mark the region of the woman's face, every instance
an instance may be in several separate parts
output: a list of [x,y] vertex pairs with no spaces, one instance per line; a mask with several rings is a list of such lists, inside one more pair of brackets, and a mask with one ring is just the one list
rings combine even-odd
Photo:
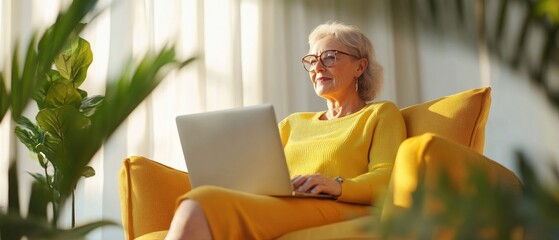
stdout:
[[[352,94],[357,94],[355,87],[355,81],[362,73],[364,68],[360,62],[365,59],[357,59],[356,57],[337,52],[339,53],[335,54],[336,59],[334,64],[328,67],[324,66],[322,62],[319,60],[313,70],[309,72],[310,77],[316,94],[322,98],[336,100],[340,101]],[[349,53],[349,49],[343,44],[334,38],[332,37],[327,37],[320,40],[313,45],[309,54],[314,54],[320,56],[321,53],[328,50],[335,50],[347,53]]]

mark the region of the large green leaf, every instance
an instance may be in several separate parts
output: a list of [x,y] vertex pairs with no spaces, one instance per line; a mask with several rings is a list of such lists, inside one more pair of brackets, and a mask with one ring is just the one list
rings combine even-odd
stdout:
[[[16,214],[9,214],[0,214],[0,230],[2,235],[0,236],[2,240],[20,240],[24,236],[34,235],[35,236],[39,235],[46,236],[51,230],[51,226],[45,221],[41,221],[33,219],[23,219],[20,215]],[[33,239],[38,239],[36,238],[30,238]],[[42,239],[47,239],[43,237]]]
[[107,119],[101,120],[105,123],[101,124],[107,128],[110,135],[117,127],[158,85],[169,71],[182,68],[196,58],[191,58],[181,62],[177,62],[175,58],[175,51],[174,47],[168,47],[163,49],[157,54],[150,53],[146,54],[140,63],[135,69],[131,77],[124,74],[116,81],[108,81],[108,85],[104,103],[102,107],[104,114]]
[[67,79],[63,78],[63,77],[60,73],[60,72],[53,69],[51,69],[46,75],[46,79],[48,83],[48,85],[53,85],[56,83],[65,82],[69,82]]
[[64,150],[63,140],[57,136],[49,133],[45,133],[44,140],[37,145],[36,148],[39,153],[38,156],[41,164],[45,165],[45,160],[53,163],[53,165],[57,166],[57,160],[62,156],[60,156]]
[[559,1],[557,0],[541,0],[539,1],[538,1],[535,7],[535,13],[540,16],[544,16],[551,21],[555,23],[559,23]]
[[8,109],[10,104],[9,97],[6,87],[5,83],[4,74],[3,72],[0,72],[0,122],[2,122],[3,118],[5,115]]
[[51,87],[52,86],[58,83],[69,83],[69,81],[63,78],[58,71],[51,69],[45,75],[45,80],[47,81],[43,81],[42,84],[37,90],[33,98],[36,102],[39,109],[47,108],[48,107],[53,107],[45,103],[45,99],[48,92]]
[[41,153],[37,153],[37,157],[41,166],[45,169],[48,167],[48,159],[47,161],[46,157],[43,152],[39,152]]
[[[40,128],[47,132],[46,140],[43,145],[37,147],[44,152],[48,160],[52,163],[55,168],[60,168],[64,164],[70,164],[67,162],[72,160],[69,154],[70,144],[73,142],[78,141],[77,138],[87,138],[87,131],[91,124],[90,120],[79,112],[77,108],[68,105],[53,109],[44,109],[39,112],[36,117],[37,122]],[[68,174],[64,172],[63,174]]]
[[[73,40],[60,52],[59,56],[69,57],[70,56],[78,49],[79,43],[79,37],[74,31],[69,38]],[[55,61],[56,63],[56,58]]]
[[38,54],[35,49],[36,43],[35,35],[29,43],[27,50],[27,54],[24,61],[23,70],[21,77],[19,80],[21,84],[21,88],[18,94],[21,94],[23,104],[21,106],[25,108],[28,100],[32,98],[35,91],[40,85],[39,83],[43,80],[42,75],[38,78]]
[[97,109],[102,103],[104,99],[104,96],[96,95],[98,96],[87,97],[83,99],[80,108],[80,112],[81,112],[86,116],[90,117],[91,116],[95,113]]
[[85,236],[94,230],[101,227],[112,226],[120,226],[116,223],[111,221],[95,221],[97,222],[93,222],[78,226],[72,229],[64,230],[59,230],[54,233],[51,238],[52,239],[85,239]]
[[16,136],[17,136],[21,143],[22,143],[32,152],[36,153],[38,152],[36,148],[38,144],[35,140],[34,138],[34,134],[30,131],[27,129],[21,128],[20,126],[16,126],[15,131]]
[[29,239],[39,239],[64,240],[85,239],[85,236],[97,228],[108,226],[119,226],[115,222],[109,221],[97,221],[78,226],[72,229],[60,229],[54,228],[46,221],[40,218],[23,218],[18,215],[9,214],[5,215],[0,214],[0,229],[2,229],[2,239],[11,240],[19,240],[21,236],[25,236]]
[[35,180],[32,185],[31,195],[30,197],[28,211],[28,216],[36,219],[40,219],[47,222],[47,206],[49,202],[52,202],[52,196],[49,185],[48,186],[47,180],[45,176],[41,174],[31,174]]
[[[19,46],[16,42],[12,56],[11,63],[12,61],[11,76],[11,87],[12,91],[22,89],[21,82],[19,79],[20,75],[20,71],[19,54],[18,50]],[[22,98],[20,94],[11,94],[10,96],[12,113],[13,119],[17,119],[20,115],[23,109],[23,101],[27,101]]]
[[78,38],[76,41],[69,45],[67,49],[60,54],[55,58],[55,65],[59,71],[62,77],[69,80],[73,83],[75,88],[78,88],[82,84],[85,79],[87,74],[87,70],[92,61],[93,57],[90,45],[86,40],[82,38]]
[[20,239],[22,235],[18,232],[13,231],[13,228],[8,225],[12,222],[6,219],[6,216],[11,216],[20,217],[19,188],[18,175],[17,162],[12,159],[9,166],[8,175],[8,209],[7,213],[0,212],[0,239]]
[[9,167],[8,174],[8,212],[11,213],[20,215],[19,191],[18,176],[18,169],[16,161],[12,160]]
[[67,105],[71,105],[75,107],[75,108],[79,108],[81,104],[82,98],[79,92],[73,87],[71,83],[57,83],[50,87],[45,97],[45,103],[52,107],[61,107]]
[[21,115],[15,122],[20,126],[16,126],[15,133],[19,140],[31,151],[38,154],[37,146],[43,142],[45,137],[43,132],[38,126],[33,123],[27,118]]
[[52,109],[44,109],[39,112],[36,118],[39,126],[44,130],[50,133],[55,134],[59,138],[64,140],[68,132],[82,132],[89,127],[91,123],[89,119],[81,114],[78,109],[72,106],[63,106],[58,108]]
[[47,68],[44,69],[45,73],[49,69],[54,59],[75,36],[84,29],[84,24],[80,23],[85,16],[90,12],[95,9],[98,0],[73,0],[68,9],[64,12],[59,13],[55,23],[48,29],[40,40],[38,46],[40,55],[39,62],[42,63],[49,64]]
[[96,172],[95,172],[94,168],[90,167],[91,166],[86,166],[84,171],[82,175],[83,176],[87,178],[95,176]]
[[82,98],[82,99],[87,97],[88,95],[87,91],[77,88],[76,90],[79,92]]
[[32,122],[31,121],[31,120],[24,116],[19,117],[21,118],[16,119],[16,123],[21,126],[26,128],[27,129],[28,129],[34,133],[36,133],[40,132],[40,130],[38,126]]

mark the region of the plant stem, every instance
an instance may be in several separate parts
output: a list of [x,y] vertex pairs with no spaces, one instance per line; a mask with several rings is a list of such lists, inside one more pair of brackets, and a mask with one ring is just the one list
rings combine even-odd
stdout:
[[50,178],[48,174],[48,164],[43,168],[44,170],[44,172],[48,189],[49,189],[50,200],[52,204],[53,220],[50,224],[54,227],[56,227],[56,219],[55,215],[56,215],[55,201],[54,197],[53,186],[51,185]]
[[57,184],[54,181],[56,181],[57,171],[57,169],[53,167],[54,169],[53,182],[53,183],[52,187],[49,180],[49,185],[48,183],[51,192],[53,209],[53,218],[52,223],[53,227],[57,227],[58,220],[59,216],[59,209],[60,197],[55,195],[56,194],[54,190],[56,188],[53,186]]
[[76,189],[72,190],[72,215],[71,224],[71,228],[74,228],[75,226],[75,190]]

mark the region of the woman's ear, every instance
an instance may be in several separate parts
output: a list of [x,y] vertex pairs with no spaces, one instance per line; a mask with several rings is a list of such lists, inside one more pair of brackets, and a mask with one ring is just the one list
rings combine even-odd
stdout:
[[364,58],[362,58],[358,60],[358,67],[355,73],[357,78],[361,76],[367,68],[368,66],[368,60]]

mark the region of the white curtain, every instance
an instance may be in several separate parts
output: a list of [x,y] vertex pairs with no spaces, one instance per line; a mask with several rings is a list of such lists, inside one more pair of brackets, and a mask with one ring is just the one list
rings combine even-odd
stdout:
[[[101,218],[120,221],[120,209],[118,197],[117,175],[123,158],[133,155],[142,155],[181,170],[186,170],[174,121],[176,115],[265,103],[274,103],[278,120],[293,112],[323,110],[326,103],[315,95],[307,75],[300,63],[300,58],[308,52],[307,36],[316,25],[331,20],[357,25],[369,36],[376,48],[378,59],[385,68],[385,88],[380,98],[398,102],[395,68],[398,56],[394,56],[393,26],[390,1],[380,0],[284,0],[122,0],[118,1],[102,0],[99,5],[112,7],[90,23],[82,36],[91,43],[94,59],[82,88],[92,94],[103,94],[106,79],[118,73],[122,65],[131,60],[129,56],[140,56],[149,48],[157,49],[168,43],[175,43],[180,57],[198,56],[196,62],[182,70],[171,74],[153,94],[136,109],[91,162],[98,175],[80,182],[77,192],[78,223]],[[0,5],[0,68],[4,71],[10,67],[9,59],[14,39],[29,40],[31,29],[43,29],[54,21],[57,12],[67,6],[68,1],[54,0],[3,0]],[[30,178],[23,172],[40,172],[39,165],[30,158],[24,146],[13,138],[13,123],[5,119],[0,126],[0,206],[6,206],[8,156],[17,154],[21,172],[22,188],[29,186]],[[122,230],[117,228],[105,228],[90,235],[91,239],[123,239]],[[36,113],[31,104],[26,116],[33,118]],[[28,198],[28,190],[22,189],[22,202]],[[10,144],[16,144],[18,151],[10,151]]]

